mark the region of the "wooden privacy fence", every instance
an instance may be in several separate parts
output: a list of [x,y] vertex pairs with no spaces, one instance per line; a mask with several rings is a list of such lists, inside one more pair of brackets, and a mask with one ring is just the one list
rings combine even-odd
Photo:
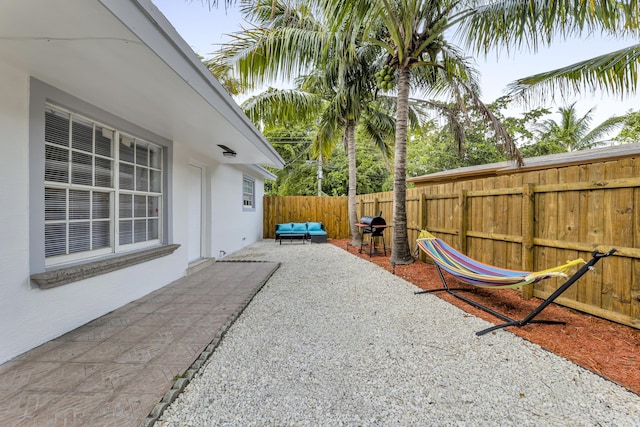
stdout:
[[275,226],[280,223],[295,222],[322,222],[325,226],[329,238],[344,238],[350,235],[348,217],[348,206],[347,197],[292,196],[265,196],[263,200],[263,234],[264,238],[275,238]]

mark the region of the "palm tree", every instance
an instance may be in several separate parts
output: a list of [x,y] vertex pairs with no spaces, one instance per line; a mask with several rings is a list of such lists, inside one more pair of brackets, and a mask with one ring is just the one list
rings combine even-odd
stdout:
[[625,116],[612,116],[591,130],[592,116],[595,108],[590,109],[584,116],[578,117],[575,107],[575,102],[569,106],[559,108],[560,120],[559,122],[552,119],[545,120],[540,125],[538,131],[541,140],[545,140],[559,147],[568,152],[587,149],[606,144],[608,140],[601,139],[608,135],[613,131],[618,129],[624,124]]
[[367,119],[363,129],[371,140],[382,149],[389,152],[388,143],[393,127],[393,121],[380,109],[382,101],[373,99],[375,84],[375,50],[363,47],[357,50],[357,55],[346,57],[342,55],[342,45],[347,42],[331,36],[327,31],[328,23],[317,19],[311,3],[305,2],[290,4],[269,0],[260,0],[253,4],[245,3],[243,9],[245,16],[257,23],[255,27],[236,34],[233,41],[224,46],[218,55],[217,61],[224,64],[232,63],[239,70],[241,84],[261,84],[283,78],[290,79],[302,75],[298,80],[296,90],[272,90],[251,99],[244,105],[248,114],[255,119],[265,120],[286,118],[290,120],[296,115],[315,114],[319,116],[318,131],[314,140],[314,152],[319,158],[329,156],[335,143],[341,138],[347,147],[349,176],[348,200],[352,239],[352,244],[359,244],[361,236],[357,227],[356,197],[357,191],[355,148],[355,130],[363,117]]
[[473,4],[457,0],[422,1],[412,0],[393,2],[386,0],[357,0],[349,2],[324,0],[325,15],[335,17],[334,32],[346,28],[360,33],[363,40],[379,47],[385,56],[385,63],[394,69],[397,79],[396,133],[394,161],[394,195],[392,233],[392,255],[390,261],[395,264],[407,264],[413,262],[409,246],[406,213],[406,153],[409,94],[412,85],[423,89],[425,94],[437,97],[448,96],[460,105],[464,99],[478,107],[501,141],[508,156],[521,165],[522,159],[513,141],[492,113],[479,99],[477,74],[461,50],[446,40],[450,30],[477,11]]

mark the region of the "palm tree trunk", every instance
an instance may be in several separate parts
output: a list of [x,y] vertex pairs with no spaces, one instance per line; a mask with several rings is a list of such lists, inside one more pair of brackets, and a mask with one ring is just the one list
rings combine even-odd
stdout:
[[408,239],[406,207],[406,149],[408,134],[408,113],[409,91],[410,84],[409,79],[409,67],[405,66],[398,69],[398,83],[396,129],[394,164],[393,208],[392,231],[392,254],[390,260],[391,264],[411,264],[414,260],[411,254]]
[[355,122],[349,121],[345,129],[345,137],[347,145],[348,165],[348,213],[351,235],[351,245],[360,247],[361,241],[361,235],[357,226],[355,225],[358,221],[356,207],[357,184],[356,173],[356,159],[355,136]]

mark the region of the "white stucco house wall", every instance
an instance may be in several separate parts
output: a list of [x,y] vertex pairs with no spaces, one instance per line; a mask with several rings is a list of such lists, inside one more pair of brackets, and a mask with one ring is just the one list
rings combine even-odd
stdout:
[[0,357],[1,363],[186,275],[194,265],[228,254],[262,238],[262,200],[265,179],[275,179],[263,166],[283,167],[283,160],[250,122],[156,7],[149,0],[6,0],[0,6],[0,204]]

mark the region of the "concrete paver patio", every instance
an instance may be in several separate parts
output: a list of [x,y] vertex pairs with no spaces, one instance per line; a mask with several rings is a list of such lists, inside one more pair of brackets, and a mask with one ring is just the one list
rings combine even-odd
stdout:
[[159,413],[176,396],[215,347],[224,333],[278,267],[278,262],[217,262],[212,265],[168,285],[26,353],[0,366],[0,426],[135,426],[152,424]]

